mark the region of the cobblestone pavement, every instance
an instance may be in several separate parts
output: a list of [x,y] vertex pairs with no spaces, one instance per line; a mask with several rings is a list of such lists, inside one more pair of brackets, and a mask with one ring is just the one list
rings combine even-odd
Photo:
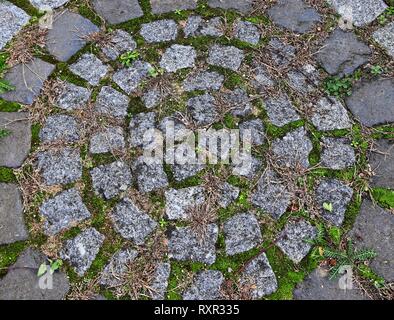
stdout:
[[[255,0],[40,0],[18,1],[0,1],[0,299],[394,299],[394,4],[392,0]],[[146,163],[143,152],[150,143],[143,136],[150,128],[166,133],[168,123],[174,123],[175,146],[185,146],[185,133],[210,128],[212,134],[238,128],[242,137],[252,132],[251,155],[241,155],[252,164],[250,171],[233,163]],[[42,284],[45,277],[53,277],[53,288],[49,290]],[[220,150],[224,153],[228,145],[220,139]]]

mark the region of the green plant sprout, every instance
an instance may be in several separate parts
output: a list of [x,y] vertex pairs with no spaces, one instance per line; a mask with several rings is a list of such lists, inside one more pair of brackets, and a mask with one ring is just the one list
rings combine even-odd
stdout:
[[[56,271],[63,265],[63,261],[60,259],[55,260],[55,261],[48,259],[49,263],[49,271],[51,275]],[[46,262],[45,262],[41,264],[38,270],[37,275],[39,277],[41,277],[47,273],[48,267]]]
[[125,53],[120,56],[120,61],[124,66],[129,67],[130,67],[132,63],[140,57],[140,55],[138,51],[134,50],[135,51],[130,51]]

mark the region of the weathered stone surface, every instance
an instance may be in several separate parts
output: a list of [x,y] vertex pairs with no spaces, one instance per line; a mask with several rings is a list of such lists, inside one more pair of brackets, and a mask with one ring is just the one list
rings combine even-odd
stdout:
[[69,290],[69,281],[65,273],[56,271],[53,275],[53,289],[40,289],[39,283],[40,279],[37,275],[38,270],[41,264],[47,261],[47,257],[32,248],[28,248],[22,252],[15,264],[11,266],[8,273],[0,281],[0,300],[60,300],[64,299]]
[[196,124],[196,125],[201,126],[209,125],[216,121],[219,115],[216,110],[216,104],[215,99],[212,95],[208,94],[202,94],[204,95],[197,96],[189,99],[187,103],[188,111]]
[[104,241],[105,237],[101,234],[94,228],[88,228],[74,238],[65,242],[63,248],[60,253],[60,257],[65,260],[69,262],[79,276],[83,276],[88,270],[92,264],[102,245]]
[[144,146],[148,145],[151,140],[146,140],[147,138],[146,136],[144,140],[144,135],[149,133],[153,129],[155,128],[156,120],[156,115],[153,111],[148,113],[140,113],[132,117],[129,126],[130,138],[130,142],[131,146]]
[[374,32],[373,35],[374,40],[380,44],[381,46],[387,50],[388,54],[394,57],[394,22],[390,23],[384,27]]
[[221,67],[230,69],[236,72],[240,67],[244,59],[244,55],[243,51],[233,46],[228,46],[218,45],[214,44],[209,50],[209,55],[207,61],[209,64]]
[[157,226],[157,224],[149,215],[142,211],[128,198],[124,198],[114,209],[111,214],[111,218],[114,225],[114,228],[123,238],[134,241],[138,245],[143,245],[147,238],[154,230]]
[[84,108],[88,101],[91,95],[91,91],[86,88],[77,86],[71,83],[66,82],[62,84],[59,96],[57,97],[55,102],[57,107],[64,109],[68,111]]
[[31,145],[31,125],[29,119],[29,113],[25,112],[0,112],[0,129],[8,131],[8,135],[0,139],[0,166],[16,168],[21,166],[29,153]]
[[262,239],[260,227],[258,222],[256,218],[253,213],[242,213],[236,215],[229,219],[225,222],[223,228],[225,236],[226,254],[229,255],[233,255],[245,252],[257,246],[262,243]]
[[174,11],[179,10],[184,10],[195,9],[197,6],[197,1],[195,0],[150,0],[150,3],[152,8],[152,12],[155,14],[160,14]]
[[128,68],[124,68],[117,71],[113,76],[113,81],[123,90],[128,94],[130,94],[136,91],[143,80],[144,80],[149,76],[149,72],[152,68],[151,64],[144,62],[140,61],[136,61]]
[[380,14],[384,12],[387,7],[383,0],[328,0],[328,1],[344,19],[352,22],[355,26],[360,27],[364,26],[370,23],[377,18]]
[[29,105],[33,103],[35,99],[41,92],[44,82],[54,70],[55,66],[38,58],[35,58],[27,64],[19,64],[13,67],[5,74],[4,79],[10,85],[14,87],[13,90],[0,94],[0,97],[6,100],[13,101],[24,104]]
[[375,125],[393,123],[394,121],[394,79],[389,79],[380,78],[369,82],[362,82],[354,87],[353,90],[352,95],[346,98],[346,104],[355,116],[355,117],[359,119],[363,125],[370,127]]
[[93,0],[93,5],[96,12],[105,19],[108,23],[112,24],[116,24],[120,23],[136,18],[143,16],[143,12],[139,4],[138,0],[113,0],[109,1],[103,0]]
[[388,188],[394,190],[394,143],[390,140],[386,140],[382,139],[377,141],[376,141],[373,147],[374,151],[369,152],[369,162],[374,175],[371,179],[370,186]]
[[257,45],[259,43],[260,39],[260,33],[258,27],[254,24],[250,22],[246,21],[238,21],[235,25],[234,29],[235,35],[236,38],[244,42],[245,42],[249,43],[253,45]]
[[269,41],[268,45],[268,49],[270,53],[272,59],[277,65],[281,67],[285,67],[295,58],[296,54],[296,50],[294,46],[288,44],[277,38],[273,38]]
[[212,18],[208,20],[204,20],[201,16],[189,16],[189,17],[184,28],[184,34],[186,38],[190,37],[203,36],[219,37],[223,35],[224,26],[220,17]]
[[249,179],[253,179],[257,173],[261,168],[262,165],[262,161],[252,155],[245,153],[241,152],[238,157],[234,157],[236,161],[232,160],[233,162],[233,166],[232,173],[235,175],[243,176],[249,178]]
[[87,41],[87,37],[94,33],[99,31],[99,28],[87,19],[78,14],[69,11],[59,12],[54,18],[53,28],[48,31],[46,45],[48,52],[60,61],[67,61],[76,53],[86,45]]
[[162,57],[160,61],[160,66],[168,72],[175,72],[180,69],[189,68],[193,68],[195,65],[195,60],[197,56],[195,49],[191,46],[186,46],[182,45],[174,44],[166,50]]
[[267,71],[267,67],[263,65],[258,63],[254,63],[252,70],[251,79],[251,83],[254,88],[259,92],[264,92],[267,88],[271,88],[275,86],[276,82],[275,81]]
[[310,223],[302,219],[298,221],[289,221],[285,227],[279,235],[276,245],[295,263],[300,263],[303,258],[308,254],[312,246],[308,241],[312,241],[316,237],[317,233],[317,228],[313,227]]
[[347,129],[351,128],[352,124],[346,109],[340,101],[333,97],[328,97],[330,98],[322,97],[317,103],[314,107],[311,119],[312,122],[317,129],[321,131],[327,131],[339,129]]
[[142,157],[138,158],[134,164],[133,171],[135,174],[139,191],[146,193],[156,190],[161,189],[168,186],[168,181],[167,176],[165,172],[161,163],[159,164],[154,163],[150,164],[145,163]]
[[48,200],[43,203],[40,208],[40,214],[44,217],[45,221],[44,229],[47,235],[54,235],[69,228],[74,226],[78,223],[89,218],[92,216],[83,202],[81,197],[77,190],[74,188],[62,192],[56,195],[55,197]]
[[367,62],[371,55],[371,50],[367,45],[360,41],[354,33],[350,32],[346,32],[339,29],[336,29],[325,41],[316,56],[317,60],[328,73],[332,75],[345,76],[351,74],[359,67]]
[[332,138],[324,137],[322,140],[323,149],[321,155],[321,163],[323,167],[325,167],[336,170],[340,170],[351,167],[355,164],[356,160],[355,156],[355,152],[348,139],[344,138]]
[[190,75],[184,80],[183,84],[183,88],[186,92],[197,90],[213,90],[217,91],[221,88],[224,81],[224,76],[216,72],[204,71],[195,73]]
[[[322,217],[329,222],[339,227],[343,223],[348,203],[351,201],[353,193],[352,189],[343,183],[337,180],[333,179],[324,179],[318,186],[316,190],[316,201],[318,205],[321,209],[320,212]],[[324,208],[324,204],[332,207],[331,211]]]
[[286,134],[283,138],[274,140],[272,144],[272,150],[273,154],[277,157],[277,163],[282,166],[292,168],[300,166],[305,169],[310,166],[309,159],[309,155],[313,148],[312,142],[308,136],[306,130],[302,127],[297,129]]
[[278,284],[274,273],[264,252],[257,257],[247,264],[242,275],[240,282],[241,286],[250,292],[251,298],[255,299],[259,299],[276,291],[278,287]]
[[45,7],[49,7],[53,9],[60,7],[69,2],[69,0],[30,0],[31,4],[35,7],[39,9],[44,9]]
[[257,189],[252,195],[251,201],[253,205],[254,205],[273,216],[276,220],[284,214],[291,203],[292,195],[288,189],[285,183],[274,171],[268,170],[261,177],[258,182]]
[[168,257],[176,260],[183,261],[192,261],[204,263],[210,265],[215,262],[216,258],[215,246],[218,238],[218,227],[214,224],[210,224],[206,226],[206,233],[201,240],[201,237],[190,227],[178,227],[172,231],[169,240],[169,252]]
[[233,91],[226,92],[222,94],[221,98],[224,104],[226,104],[229,110],[232,115],[237,116],[243,117],[248,115],[252,113],[253,109],[250,98],[248,94],[245,90],[240,88],[237,88]]
[[93,86],[97,86],[102,78],[108,73],[109,67],[103,64],[95,55],[91,54],[83,54],[74,64],[70,65],[69,69],[74,73],[89,82],[89,84]]
[[226,182],[224,182],[224,183],[218,186],[219,192],[218,203],[220,207],[225,208],[227,207],[234,201],[238,198],[240,191],[240,189]]
[[297,91],[302,94],[307,94],[312,92],[316,89],[315,87],[303,72],[296,70],[290,70],[287,75],[288,84],[293,90]]
[[272,7],[268,12],[269,16],[274,23],[291,31],[302,34],[311,31],[316,24],[321,21],[319,13],[313,8],[307,5],[304,1],[300,0],[294,0],[290,1],[284,0],[279,0],[277,4]]
[[116,90],[109,86],[104,86],[97,97],[95,107],[97,112],[109,115],[118,118],[123,118],[127,115],[127,111],[129,103],[129,98]]
[[165,92],[162,90],[157,86],[154,87],[147,90],[142,97],[142,101],[144,102],[146,108],[150,109],[155,107],[161,103],[167,96],[167,92]]
[[205,164],[197,164],[188,163],[184,164],[177,164],[171,165],[171,171],[172,169],[174,179],[179,182],[184,180],[190,177],[194,176],[203,170],[206,166]]
[[364,200],[361,207],[360,213],[357,217],[354,225],[349,235],[353,240],[356,249],[372,249],[376,251],[377,255],[372,261],[370,265],[372,269],[385,279],[386,281],[391,282],[394,280],[394,251],[392,250],[392,246],[394,239],[394,215],[389,211],[385,210],[374,204],[369,200]]
[[225,279],[220,271],[212,270],[206,270],[198,273],[194,278],[193,283],[183,294],[183,300],[217,300],[221,299],[221,287]]
[[105,153],[123,149],[125,147],[125,143],[123,131],[122,127],[108,127],[102,131],[95,134],[91,136],[89,151],[93,154]]
[[201,187],[188,187],[190,188],[177,189],[170,189],[165,191],[166,205],[166,215],[168,219],[172,220],[181,219],[185,220],[190,218],[188,210],[203,204],[205,202],[204,189]]
[[41,152],[37,155],[37,166],[44,180],[46,185],[68,184],[77,180],[82,177],[82,166],[79,149],[72,149],[68,147],[60,150],[52,150]]
[[148,289],[150,296],[153,300],[164,300],[168,285],[171,269],[171,264],[169,263],[165,263],[161,262],[156,265],[155,271],[154,278]]
[[141,35],[147,43],[155,43],[172,41],[176,39],[178,32],[178,26],[174,20],[166,19],[161,20],[157,20],[149,23],[142,24],[140,32]]
[[91,170],[91,174],[93,187],[96,193],[103,195],[106,199],[110,199],[116,196],[120,193],[124,191],[130,186],[132,182],[132,178],[131,171],[127,164],[121,161],[117,161],[110,164],[97,167]]
[[294,300],[367,300],[360,288],[354,283],[355,287],[351,290],[346,290],[340,289],[338,283],[338,279],[334,279],[330,280],[329,272],[324,269],[319,267],[314,271],[302,282],[297,285],[293,293]]
[[301,120],[299,115],[288,96],[286,94],[282,94],[277,97],[269,98],[265,103],[265,108],[267,112],[270,122],[275,125],[280,127],[294,121]]
[[24,11],[18,7],[7,1],[2,1],[0,4],[0,51],[4,48],[8,41],[10,41],[22,28],[25,25],[29,22],[30,16]]
[[124,53],[133,51],[137,48],[137,44],[129,33],[121,29],[117,29],[112,33],[110,34],[110,38],[108,42],[103,45],[102,49],[103,53],[108,59],[113,60],[117,59],[120,55]]
[[[0,240],[0,245],[12,243],[18,241],[22,241],[28,239],[28,233],[25,226],[24,222],[23,213],[23,207],[20,192],[17,185],[13,184],[4,183],[0,183],[0,223],[1,227]],[[0,292],[1,290],[1,284],[0,286]]]
[[208,3],[209,6],[215,8],[229,9],[233,9],[238,11],[242,13],[247,13],[251,11],[252,10],[253,0],[209,0]]
[[50,116],[46,119],[45,125],[40,131],[39,137],[42,142],[49,142],[60,141],[73,142],[78,141],[80,137],[79,132],[79,127],[75,118],[71,116],[59,114],[60,115],[56,115]]

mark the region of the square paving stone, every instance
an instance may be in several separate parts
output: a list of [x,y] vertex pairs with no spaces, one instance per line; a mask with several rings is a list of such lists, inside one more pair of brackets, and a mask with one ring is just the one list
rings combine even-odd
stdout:
[[59,8],[69,2],[69,0],[30,0],[31,4],[38,9],[45,9],[45,7],[49,7],[53,9]]
[[224,276],[220,271],[212,270],[199,271],[201,272],[196,274],[193,280],[193,284],[188,288],[185,291],[182,296],[184,300],[217,300],[221,299],[221,287],[225,280]]
[[[330,223],[336,226],[341,226],[344,220],[347,207],[352,198],[353,194],[353,189],[338,180],[332,179],[326,179],[321,181],[317,188],[315,193],[316,201],[320,209],[321,216]],[[325,204],[331,207],[330,210],[324,208],[324,204]]]
[[324,167],[336,170],[340,170],[348,168],[354,165],[356,161],[355,152],[354,148],[351,146],[351,142],[345,138],[335,138],[323,137],[322,142],[323,149],[321,155],[321,165]]
[[195,60],[197,56],[195,49],[191,46],[187,46],[175,44],[170,47],[166,49],[160,61],[160,67],[164,69],[168,72],[175,72],[180,69],[191,68],[195,67]]
[[229,9],[233,9],[242,13],[246,13],[250,12],[253,8],[253,0],[208,0],[208,5],[213,8]]
[[109,37],[109,41],[102,46],[102,51],[107,58],[111,60],[115,60],[122,54],[128,52],[133,51],[137,48],[137,44],[131,35],[127,32],[121,29],[117,29],[111,33]]
[[374,187],[379,187],[388,188],[394,190],[394,144],[392,140],[381,139],[374,142],[373,149],[369,154],[369,163],[374,174],[371,179],[370,184]]
[[128,94],[134,93],[138,88],[142,81],[146,79],[149,75],[149,71],[153,68],[151,64],[141,61],[136,61],[128,68],[124,68],[117,71],[113,76],[113,81],[123,90]]
[[60,93],[55,102],[56,106],[62,109],[69,111],[80,109],[84,108],[89,100],[91,95],[91,91],[86,88],[77,86],[71,83],[65,82],[61,85]]
[[0,237],[0,245],[9,244],[14,242],[27,240],[28,236],[24,221],[23,206],[20,192],[16,184],[0,183],[0,226],[1,230]]
[[209,55],[207,60],[208,64],[221,67],[230,69],[236,72],[240,67],[243,61],[245,56],[243,51],[233,46],[228,46],[218,45],[214,44],[209,50]]
[[177,10],[185,10],[196,9],[197,5],[197,1],[195,0],[150,0],[151,7],[152,9],[152,13],[156,14],[160,14],[170,12],[174,12]]
[[218,205],[222,208],[226,208],[239,197],[240,189],[226,182],[224,182],[224,183],[218,186],[218,191],[219,195],[218,200]]
[[215,99],[212,95],[208,94],[197,96],[189,99],[187,102],[188,111],[193,119],[196,125],[201,126],[209,125],[216,121],[219,115],[216,109],[216,103]]
[[161,262],[156,265],[155,269],[154,278],[150,285],[149,284],[149,289],[148,289],[150,297],[154,300],[164,300],[166,297],[166,293],[168,286],[169,279],[171,271],[171,263]]
[[110,0],[112,1],[104,0],[93,0],[93,6],[96,12],[102,17],[110,24],[118,24],[133,19],[143,16],[143,12],[138,0]]
[[253,179],[262,167],[262,161],[259,159],[250,154],[241,152],[235,159],[233,157],[232,162],[233,167],[232,170],[232,174],[235,175],[242,176],[251,179]]
[[10,41],[22,28],[25,25],[29,22],[30,16],[24,11],[18,7],[14,5],[8,1],[1,1],[0,4],[0,51],[4,48],[8,41]]
[[224,25],[221,18],[219,17],[212,18],[208,20],[203,19],[201,16],[189,16],[183,31],[186,38],[191,37],[204,36],[219,37],[224,35]]
[[156,121],[156,112],[150,112],[148,113],[140,113],[132,116],[129,126],[130,138],[130,142],[131,146],[138,146],[142,147],[148,145],[152,140],[149,139],[151,130],[155,129]]
[[347,129],[351,128],[352,124],[347,111],[342,102],[333,97],[322,97],[317,103],[314,107],[312,113],[311,120],[315,127],[320,131],[329,131],[339,129]]
[[365,43],[361,42],[353,32],[348,32],[336,29],[324,42],[316,55],[317,60],[330,75],[337,75],[341,77],[352,74],[356,69],[368,62],[372,52],[370,48]]
[[206,226],[206,235],[201,237],[190,227],[178,227],[172,231],[169,237],[169,252],[168,257],[179,261],[188,261],[199,262],[211,265],[216,261],[216,255],[215,248],[218,237],[218,227],[214,224],[210,224]]
[[91,136],[89,150],[93,154],[97,154],[111,152],[118,150],[121,150],[125,148],[125,142],[123,130],[121,127],[109,127],[100,132],[99,132]]
[[234,28],[236,38],[244,42],[246,42],[253,45],[257,45],[259,43],[260,39],[260,33],[258,27],[253,23],[246,21],[237,21]]
[[70,240],[65,241],[63,248],[60,253],[61,259],[68,261],[78,275],[78,276],[82,277],[90,267],[95,259],[105,239],[104,235],[100,234],[96,229],[92,228],[88,228],[74,238]]
[[307,94],[312,92],[317,89],[311,82],[307,76],[305,75],[303,71],[294,70],[290,70],[287,75],[287,78],[289,86],[294,90],[302,94]]
[[204,71],[198,71],[200,72],[190,74],[184,81],[182,86],[184,90],[188,92],[198,90],[213,90],[215,91],[220,90],[224,81],[224,76],[216,72]]
[[285,125],[295,121],[300,120],[300,117],[294,106],[289,98],[286,94],[282,94],[277,97],[272,97],[265,101],[265,108],[267,112],[270,122],[275,125],[281,127]]
[[256,218],[253,213],[240,213],[227,220],[224,224],[223,228],[225,237],[226,255],[233,255],[245,252],[250,250],[256,247],[262,243],[262,239],[260,227],[258,222]]
[[173,174],[174,179],[179,182],[196,175],[207,167],[206,166],[205,164],[203,164],[185,163],[187,164],[177,164],[171,165],[171,169]]
[[166,207],[166,215],[169,220],[174,220],[179,219],[186,220],[190,218],[188,211],[193,208],[203,204],[205,202],[204,189],[201,187],[188,187],[190,188],[177,189],[170,189],[165,191]]
[[150,109],[154,108],[163,102],[170,94],[170,90],[167,90],[162,88],[158,85],[154,85],[153,87],[148,89],[141,98],[146,108]]
[[4,76],[4,80],[14,87],[14,90],[6,92],[0,95],[0,97],[6,100],[16,102],[27,105],[31,105],[42,90],[44,83],[55,68],[55,66],[39,59],[40,58],[35,58],[27,64],[19,64],[11,68]]
[[240,125],[239,123],[240,137],[241,141],[243,141],[244,134],[246,133],[246,130],[249,130],[251,135],[251,141],[253,145],[260,145],[264,144],[266,137],[265,132],[265,128],[263,122],[259,119],[252,119],[254,120],[249,120],[241,123]]
[[157,224],[149,215],[142,211],[129,199],[125,198],[117,205],[111,213],[111,219],[113,223],[115,230],[124,238],[128,240],[132,240],[135,244],[140,245],[144,244],[147,238],[154,230],[157,226]]
[[144,162],[143,156],[139,157],[134,164],[133,169],[134,174],[137,180],[138,190],[145,193],[164,188],[168,186],[168,180],[162,164],[148,164]]
[[237,117],[243,117],[248,115],[252,113],[253,107],[251,103],[251,99],[248,94],[244,89],[240,88],[236,88],[235,90],[223,93],[220,98],[224,104],[228,107],[231,114]]
[[50,54],[54,56],[57,60],[65,62],[86,45],[87,41],[87,37],[100,30],[99,28],[87,19],[78,14],[68,11],[60,12],[54,17],[52,29],[49,29],[47,36],[46,48]]
[[110,199],[115,197],[119,194],[124,191],[130,186],[132,182],[132,178],[131,171],[127,164],[121,161],[117,161],[110,164],[97,167],[91,170],[91,174],[93,187],[96,193],[103,195],[105,199]]
[[20,167],[29,154],[31,145],[31,124],[29,118],[29,113],[25,112],[0,112],[0,129],[4,130],[9,134],[8,135],[0,139],[0,166],[15,168]]
[[375,41],[379,43],[381,46],[387,50],[388,54],[394,57],[394,22],[392,22],[380,29],[379,29],[373,33],[373,37]]
[[73,64],[69,67],[70,71],[74,73],[89,82],[89,84],[93,86],[97,86],[102,78],[108,73],[109,67],[103,64],[100,59],[98,59],[95,55],[91,54],[83,54],[78,60],[77,62]]
[[95,107],[97,112],[118,118],[123,118],[127,115],[127,111],[130,99],[125,95],[121,93],[109,86],[103,86],[101,90],[97,97]]
[[317,228],[312,226],[310,223],[302,219],[298,221],[291,221],[287,223],[285,227],[279,235],[276,244],[294,263],[300,263],[304,257],[308,254],[312,246],[308,241],[312,241],[317,235]]
[[275,86],[276,82],[275,81],[272,77],[267,70],[267,67],[261,64],[254,62],[252,68],[251,79],[251,83],[254,88],[260,93],[264,92],[267,88],[271,88]]
[[167,19],[159,20],[153,22],[142,24],[140,32],[141,35],[147,43],[155,43],[166,42],[175,40],[178,34],[178,27],[177,23],[173,20]]
[[268,45],[268,49],[270,53],[270,55],[272,59],[277,65],[281,67],[285,67],[296,58],[296,51],[295,47],[282,41],[277,38],[273,38],[269,41]]
[[42,142],[52,142],[57,141],[74,142],[78,141],[80,137],[79,132],[79,126],[75,118],[68,115],[59,114],[57,115],[49,116],[46,120],[44,127],[40,130],[39,137]]
[[69,183],[74,182],[82,177],[82,164],[79,149],[65,148],[61,150],[53,150],[41,152],[37,155],[37,165],[44,180],[46,185],[68,184]]
[[90,218],[91,215],[84,203],[78,191],[74,188],[61,192],[54,197],[44,202],[39,209],[40,213],[45,219],[44,230],[47,235],[53,235],[77,225],[80,222]]

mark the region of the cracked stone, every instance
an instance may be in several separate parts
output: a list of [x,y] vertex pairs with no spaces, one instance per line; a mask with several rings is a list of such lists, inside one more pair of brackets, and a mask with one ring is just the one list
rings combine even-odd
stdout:
[[169,263],[158,263],[155,268],[154,278],[152,282],[149,287],[150,297],[154,300],[164,300],[168,285],[168,283],[171,271],[171,264]]
[[213,90],[215,91],[220,90],[224,81],[224,76],[216,72],[204,71],[200,71],[197,73],[191,74],[184,80],[183,85],[183,89],[188,92],[198,90]]
[[295,47],[286,43],[285,43],[277,38],[273,38],[269,41],[268,46],[271,57],[276,64],[281,67],[285,67],[294,59],[296,55],[296,51]]
[[222,94],[221,98],[226,105],[230,108],[230,111],[233,116],[242,117],[246,116],[252,113],[253,109],[250,98],[248,94],[245,90],[237,87],[234,91],[230,91]]
[[123,149],[125,148],[125,143],[123,131],[122,127],[108,127],[102,131],[94,134],[90,140],[90,145],[89,149],[90,153],[95,154],[105,153]]
[[219,37],[224,35],[223,30],[223,26],[222,19],[219,17],[212,18],[208,20],[204,20],[201,16],[190,16],[188,19],[184,28],[184,34],[186,38],[191,37],[204,36]]
[[79,76],[89,82],[89,84],[93,86],[97,86],[102,78],[108,73],[109,67],[103,64],[95,55],[91,54],[83,54],[76,63],[72,64],[69,68],[73,73]]
[[166,19],[158,20],[153,22],[142,24],[140,32],[141,35],[147,43],[156,43],[172,41],[176,39],[178,32],[178,26],[174,20]]
[[60,108],[65,110],[70,111],[77,109],[81,109],[85,107],[90,98],[91,94],[90,90],[83,87],[77,86],[71,83],[66,82],[62,84],[61,92],[55,102],[56,106]]
[[153,15],[154,14],[160,14],[164,13],[173,12],[177,10],[187,10],[196,9],[197,7],[197,1],[195,0],[150,0]]
[[134,165],[133,170],[135,174],[137,180],[138,190],[144,193],[147,193],[156,190],[164,188],[168,186],[168,180],[162,164],[155,164],[157,163],[149,164],[145,163],[142,155],[141,157],[137,159]]
[[39,137],[42,142],[51,142],[58,141],[75,142],[80,139],[79,131],[79,127],[75,118],[71,116],[60,114],[56,115],[50,116],[46,119],[45,125],[40,131]]
[[109,86],[103,86],[97,98],[95,106],[97,112],[109,115],[118,118],[124,118],[128,113],[127,111],[130,99],[126,96]]
[[78,191],[74,188],[61,192],[54,197],[44,202],[39,209],[40,213],[45,219],[44,227],[46,235],[55,235],[62,231],[66,230],[91,217],[91,215],[84,203]]
[[216,110],[216,103],[215,99],[212,95],[208,94],[205,94],[191,98],[187,102],[187,106],[188,110],[197,126],[203,126],[211,124],[217,120],[218,114]]
[[370,185],[375,187],[379,187],[388,188],[394,190],[394,146],[392,140],[386,140],[383,139],[375,141],[374,146],[374,150],[369,153],[369,161],[372,171],[374,174],[370,181]]
[[348,168],[354,165],[356,162],[355,152],[348,139],[344,138],[332,138],[324,137],[322,140],[323,149],[321,155],[321,163],[324,167],[336,170],[340,170]]
[[267,112],[268,117],[271,123],[277,126],[281,127],[285,125],[295,121],[300,120],[300,117],[294,106],[289,98],[286,94],[282,94],[279,96],[274,98],[270,98],[265,101],[265,108]]
[[184,292],[182,296],[184,300],[219,300],[222,298],[221,289],[223,282],[224,284],[225,279],[223,275],[220,271],[212,270],[201,271],[196,274],[193,280],[193,284]]
[[130,138],[130,142],[131,146],[138,146],[142,147],[148,145],[151,141],[144,140],[144,135],[151,130],[155,129],[156,119],[156,112],[150,112],[148,113],[141,113],[132,116],[129,126]]
[[235,25],[235,37],[241,41],[249,43],[253,45],[257,45],[259,43],[260,39],[260,33],[258,27],[254,24],[250,22],[246,21],[238,21]]
[[168,48],[167,48],[160,61],[160,67],[164,69],[168,72],[174,72],[180,69],[191,68],[195,67],[195,60],[197,56],[195,49],[191,46],[187,46],[175,44]]
[[106,57],[111,60],[115,60],[122,54],[133,51],[137,48],[137,44],[131,35],[127,32],[123,30],[118,29],[110,34],[110,38],[108,43],[105,43],[102,49],[103,52]]
[[236,10],[242,13],[247,13],[251,11],[252,11],[253,5],[253,0],[241,0],[243,1],[235,0],[208,0],[208,5],[213,8],[232,9]]
[[333,97],[328,97],[330,98],[322,97],[317,103],[314,107],[311,119],[312,122],[317,129],[321,131],[329,131],[339,129],[347,129],[351,128],[352,124],[346,109],[340,101]]
[[392,22],[380,29],[379,29],[373,33],[373,37],[376,42],[384,48],[386,49],[389,54],[390,55],[394,57],[394,22]]
[[190,187],[188,188],[180,189],[178,190],[174,189],[170,189],[165,191],[166,204],[166,215],[169,220],[175,220],[179,219],[186,220],[190,218],[188,211],[193,208],[203,204],[205,202],[204,189],[201,187]]
[[152,65],[148,63],[141,61],[136,61],[128,68],[124,68],[117,71],[113,76],[113,81],[123,90],[128,94],[136,92],[138,88],[142,81],[146,79],[149,75],[149,70],[152,70]]
[[224,182],[224,183],[218,186],[219,194],[218,201],[218,205],[222,208],[226,208],[239,197],[240,189],[226,182]]
[[138,0],[113,0],[109,1],[103,0],[93,0],[93,5],[96,12],[102,17],[110,24],[117,24],[125,22],[132,19],[138,18],[143,16],[143,12]]
[[243,51],[233,46],[213,45],[209,50],[209,55],[207,60],[208,64],[221,67],[230,69],[236,72],[240,67],[243,61],[245,56]]

